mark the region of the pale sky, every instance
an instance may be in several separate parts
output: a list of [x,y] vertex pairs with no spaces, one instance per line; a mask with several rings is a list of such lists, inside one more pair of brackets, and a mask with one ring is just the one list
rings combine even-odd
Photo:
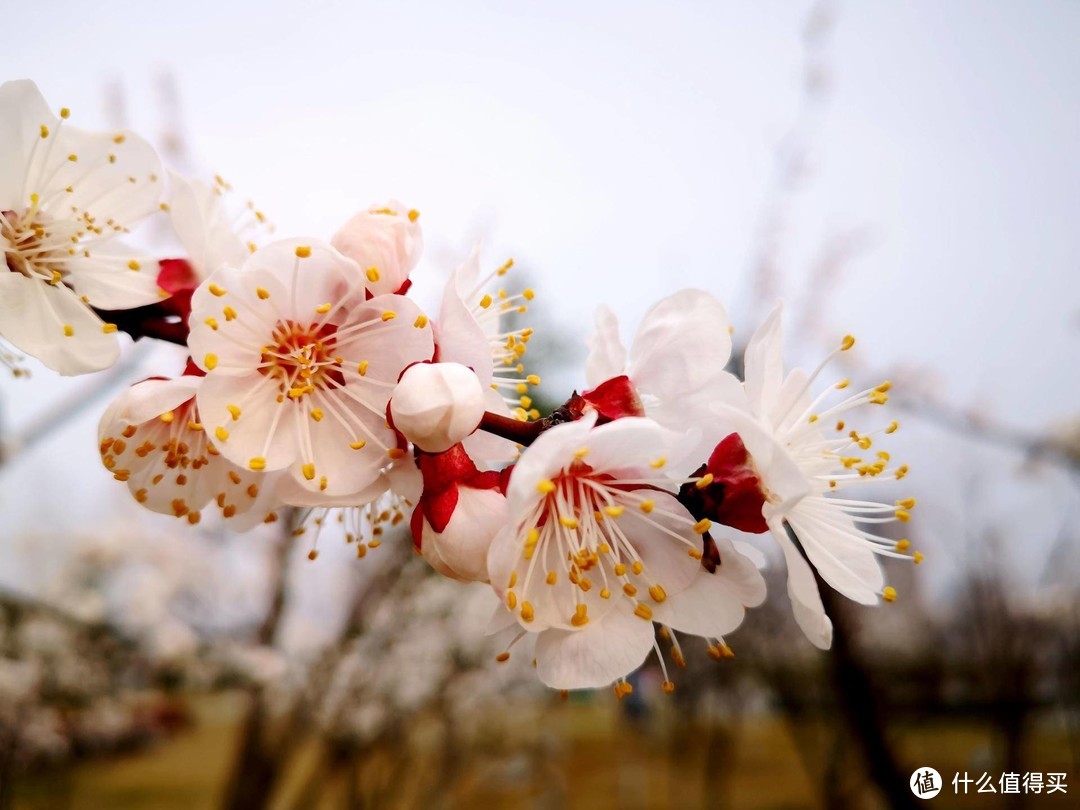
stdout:
[[[561,334],[575,345],[586,335],[595,304],[606,301],[632,325],[653,300],[681,286],[701,286],[728,300],[738,329],[745,299],[744,278],[779,141],[794,119],[800,95],[806,2],[547,2],[542,4],[309,2],[159,4],[102,0],[96,3],[15,4],[4,12],[8,37],[0,54],[0,79],[33,77],[53,106],[68,105],[79,125],[104,125],[106,85],[122,87],[129,125],[155,139],[164,127],[155,77],[169,71],[179,87],[185,131],[198,168],[220,172],[271,215],[283,235],[327,236],[356,209],[393,196],[421,210],[430,248],[418,292],[436,293],[440,278],[482,230],[492,265],[513,254],[525,268]],[[869,368],[924,367],[943,397],[962,406],[977,404],[1008,424],[1035,430],[1078,411],[1080,340],[1080,157],[1080,3],[1062,1],[942,2],[842,3],[828,53],[832,93],[813,135],[809,176],[787,212],[780,293],[793,304],[803,299],[808,270],[833,238],[865,228],[873,245],[847,265],[818,319],[829,335],[857,334]],[[58,490],[75,506],[54,519],[61,527],[117,505],[119,494],[98,466],[93,433],[100,404],[6,474],[0,507],[8,527],[26,526]],[[87,382],[55,379],[41,370],[32,382],[0,381],[5,429],[18,426],[52,398]],[[567,387],[582,380],[573,370],[553,381]]]

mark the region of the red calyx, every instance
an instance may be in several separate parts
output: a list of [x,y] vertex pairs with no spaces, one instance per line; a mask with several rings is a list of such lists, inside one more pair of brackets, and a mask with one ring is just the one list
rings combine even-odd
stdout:
[[679,500],[696,519],[706,518],[714,522],[750,533],[763,533],[769,530],[762,513],[765,497],[760,478],[740,436],[733,432],[718,444],[705,464],[694,473],[694,477],[702,477],[707,473],[712,475],[712,480],[706,487],[699,487],[693,482],[686,484],[680,489]]
[[423,521],[425,517],[436,533],[444,532],[456,507],[461,487],[476,489],[493,489],[505,494],[505,472],[491,471],[480,472],[459,442],[443,453],[427,453],[416,449],[417,464],[423,477],[423,490],[410,522],[414,545],[420,550]]
[[624,417],[638,417],[645,416],[644,408],[628,376],[620,375],[601,384],[595,388],[580,394],[575,392],[566,403],[552,415],[552,423],[558,423],[578,420],[590,409],[598,413],[597,425],[602,424]]

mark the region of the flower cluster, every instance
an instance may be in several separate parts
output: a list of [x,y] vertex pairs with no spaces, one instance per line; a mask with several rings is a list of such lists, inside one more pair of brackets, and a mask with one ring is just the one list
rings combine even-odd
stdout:
[[[379,545],[386,526],[409,525],[417,552],[440,574],[459,581],[487,583],[499,602],[488,631],[507,631],[506,660],[514,644],[528,643],[541,681],[563,690],[613,685],[620,697],[633,690],[626,677],[656,651],[667,692],[676,688],[666,665],[685,661],[679,636],[698,636],[715,659],[734,655],[727,639],[766,595],[761,569],[766,559],[749,535],[770,535],[784,558],[794,618],[813,644],[827,649],[832,635],[817,581],[864,605],[896,599],[879,566],[879,557],[922,558],[884,525],[909,521],[913,499],[881,503],[841,496],[846,487],[903,478],[908,470],[875,446],[876,436],[897,430],[895,421],[864,431],[850,420],[888,400],[889,382],[847,395],[848,379],[818,384],[828,362],[855,345],[850,335],[812,373],[784,369],[779,306],[746,344],[741,378],[732,373],[732,334],[724,306],[701,289],[677,292],[650,308],[628,350],[621,342],[615,313],[599,309],[585,370],[587,388],[545,416],[533,407],[532,387],[541,381],[522,362],[533,331],[516,325],[535,293],[500,288],[512,260],[484,275],[478,249],[448,276],[439,313],[431,318],[408,296],[423,244],[419,212],[394,200],[359,212],[332,235],[272,239],[263,214],[250,205],[233,217],[224,180],[207,185],[164,172],[150,147],[133,135],[81,133],[50,112],[32,83],[14,82],[1,86],[0,207],[8,288],[0,298],[0,336],[64,375],[99,370],[117,359],[117,331],[180,343],[190,356],[181,375],[144,380],[122,392],[100,419],[102,464],[148,509],[196,523],[212,508],[237,529],[277,519],[283,506],[298,509],[297,535],[310,533],[313,560],[319,531],[334,514],[361,557]],[[140,218],[166,215],[186,256],[154,258],[128,247],[124,237]]]

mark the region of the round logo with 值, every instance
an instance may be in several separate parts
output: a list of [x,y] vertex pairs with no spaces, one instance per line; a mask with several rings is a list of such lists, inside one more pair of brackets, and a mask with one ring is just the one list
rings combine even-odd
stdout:
[[924,766],[916,769],[910,776],[909,785],[913,794],[920,799],[930,799],[937,795],[944,786],[939,772],[932,768]]

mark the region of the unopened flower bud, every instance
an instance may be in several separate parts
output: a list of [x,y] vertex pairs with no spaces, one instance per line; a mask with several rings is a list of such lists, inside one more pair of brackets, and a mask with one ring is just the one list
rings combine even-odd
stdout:
[[506,526],[508,511],[505,496],[496,489],[477,489],[464,485],[457,488],[457,499],[450,518],[442,532],[437,532],[427,519],[423,518],[421,525],[420,549],[422,555],[435,570],[446,576],[463,581],[488,582],[487,561],[490,544],[497,533]]
[[390,404],[390,412],[396,429],[421,450],[431,453],[441,453],[476,431],[485,411],[484,389],[475,373],[467,367],[456,363],[419,363],[406,370],[393,393]]
[[344,225],[331,240],[332,246],[359,265],[363,276],[362,281],[372,295],[399,292],[419,260],[423,244],[418,212],[394,201],[379,205],[357,214]]

